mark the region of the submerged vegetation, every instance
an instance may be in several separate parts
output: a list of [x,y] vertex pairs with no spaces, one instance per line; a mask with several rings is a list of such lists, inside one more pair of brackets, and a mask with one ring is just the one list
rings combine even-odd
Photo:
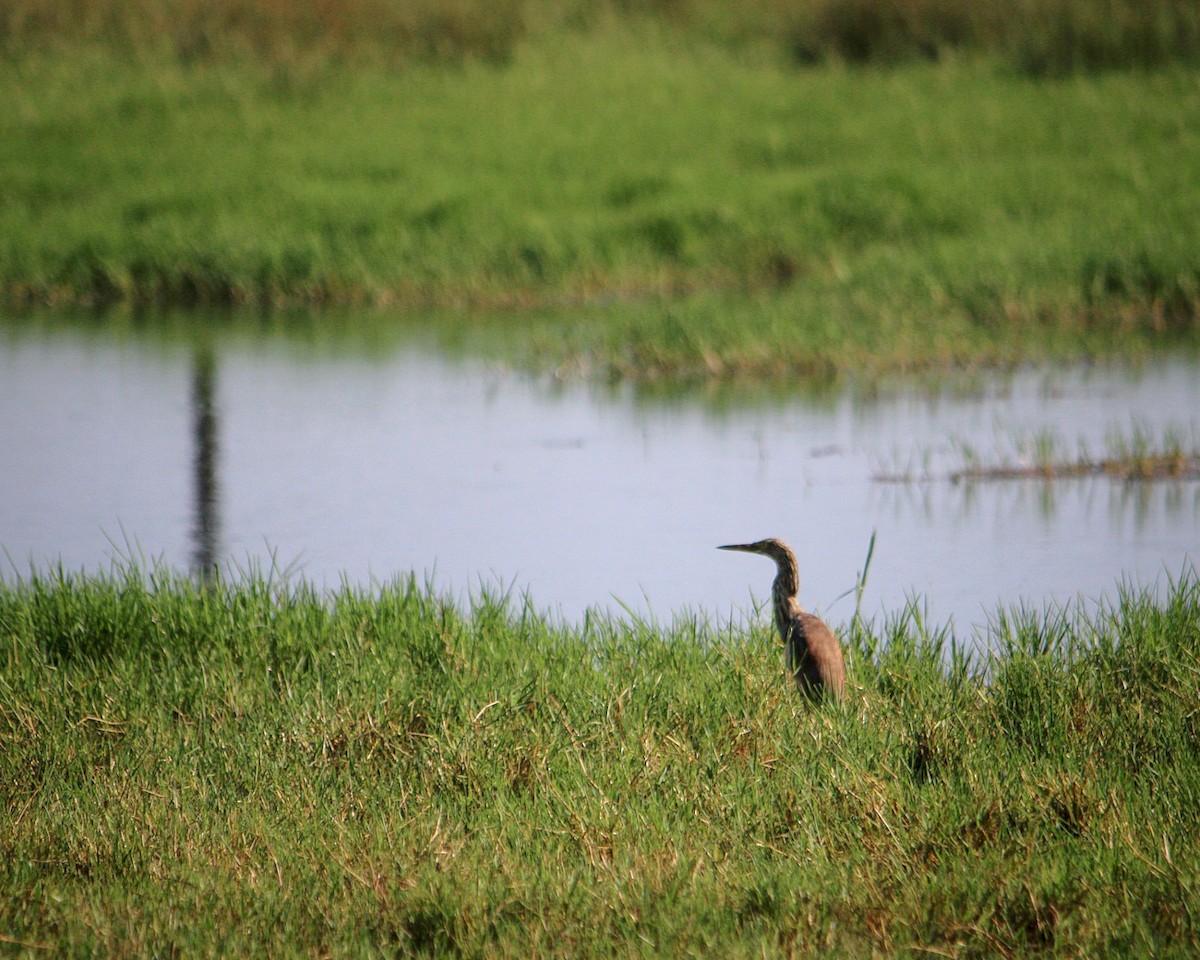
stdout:
[[[1006,362],[1047,354],[1114,353],[1197,339],[1200,269],[1192,237],[1200,214],[1200,90],[1195,81],[1196,7],[1164,0],[1149,4],[818,0],[755,7],[708,0],[587,5],[523,2],[342,0],[316,5],[16,0],[0,12],[0,296],[11,305],[91,305],[141,311],[172,307],[368,304],[405,308],[502,308],[504,351],[524,362],[603,377],[688,379],[789,377]],[[1046,55],[1046,69],[1013,68],[1038,58],[1028,44],[1053,42],[1050,20],[1077,46]],[[1088,72],[1093,65],[1153,66],[1153,70]]]
[[[1110,430],[1103,453],[1093,452],[1085,441],[1079,440],[1074,449],[1052,430],[1043,430],[1029,436],[1012,438],[1013,453],[988,456],[973,445],[959,440],[953,444],[958,464],[944,475],[951,482],[1026,479],[1050,480],[1089,477],[1103,477],[1121,481],[1200,480],[1200,441],[1193,435],[1189,441],[1180,430],[1169,428],[1157,437],[1147,428],[1135,424],[1129,431]],[[935,479],[927,456],[921,470],[885,468],[875,471],[874,480],[882,482],[911,482]]]
[[522,604],[481,596],[466,612],[413,582],[320,596],[303,585],[262,580],[203,587],[167,575],[49,576],[0,587],[0,934],[12,950],[65,956],[556,955],[887,956],[915,951],[942,955],[1191,956],[1200,945],[1196,914],[1200,844],[1194,817],[1200,789],[1200,582],[1190,570],[1158,595],[1125,589],[1116,604],[1096,612],[1006,612],[993,623],[992,652],[970,656],[910,611],[883,624],[857,622],[846,632],[850,684],[846,707],[811,708],[794,695],[767,632],[742,633],[684,618],[666,626],[593,617],[577,628],[554,623]]

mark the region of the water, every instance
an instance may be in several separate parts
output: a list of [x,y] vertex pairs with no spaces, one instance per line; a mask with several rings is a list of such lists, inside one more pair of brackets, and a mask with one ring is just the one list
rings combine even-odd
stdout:
[[919,596],[934,622],[952,621],[959,636],[969,635],[999,603],[1035,606],[1108,596],[1122,579],[1149,585],[1181,570],[1200,542],[1200,482],[1131,483],[1107,480],[880,483],[872,475],[902,469],[939,478],[956,463],[955,443],[968,443],[987,456],[1016,455],[1013,439],[1052,428],[1073,452],[1079,437],[1100,453],[1106,432],[1139,424],[1159,438],[1171,426],[1196,439],[1200,402],[1200,370],[1194,358],[1165,359],[1139,370],[1090,367],[1028,371],[930,390],[927,386],[722,406],[698,397],[648,401],[631,391],[549,383],[410,343],[383,349],[324,349],[278,336],[219,335],[204,347],[164,336],[114,335],[80,326],[16,326],[0,336],[0,536],[9,578],[59,562],[69,569],[104,570],[114,557],[141,555],[182,569],[276,567],[330,588],[345,580],[365,586],[413,571],[460,597],[480,589],[528,591],[536,606],[576,620],[590,607],[647,612],[664,619],[685,609],[739,619],[767,590],[774,569],[766,559],[718,552],[715,545],[777,535],[793,543],[801,561],[802,601],[840,623],[853,614],[852,591],[873,531],[878,538],[863,606],[867,613],[892,610]]

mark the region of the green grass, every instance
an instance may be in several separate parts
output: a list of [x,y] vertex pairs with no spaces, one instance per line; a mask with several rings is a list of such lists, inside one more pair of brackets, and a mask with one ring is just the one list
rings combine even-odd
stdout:
[[395,72],[378,65],[129,62],[99,47],[26,54],[0,63],[0,291],[10,303],[133,305],[328,304],[509,308],[507,350],[525,362],[641,379],[797,375],[1014,361],[1045,354],[1113,353],[1196,337],[1200,279],[1194,236],[1200,213],[1200,90],[1189,68],[1035,82],[987,61],[967,60],[882,70],[804,69],[646,27],[611,26],[519,43],[506,65],[414,66]]
[[465,611],[411,581],[329,595],[251,575],[242,584],[203,589],[170,575],[116,571],[105,578],[43,576],[0,588],[0,939],[14,955],[473,956],[721,955],[1192,956],[1200,944],[1196,918],[1200,784],[1200,581],[1189,570],[1157,599],[1127,588],[1117,604],[1094,615],[1011,612],[996,617],[994,656],[972,660],[913,611],[847,632],[851,692],[845,707],[810,708],[795,696],[766,633],[732,633],[683,616],[668,626],[594,618],[575,628],[548,621],[520,601],[480,597]]

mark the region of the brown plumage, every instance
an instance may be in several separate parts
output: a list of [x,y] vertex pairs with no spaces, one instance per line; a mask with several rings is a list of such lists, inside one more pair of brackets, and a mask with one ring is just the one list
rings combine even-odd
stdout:
[[722,546],[718,549],[741,551],[763,555],[773,559],[777,566],[777,574],[772,586],[772,605],[776,625],[785,647],[786,661],[801,692],[812,699],[819,700],[828,694],[839,701],[844,695],[845,675],[841,647],[832,630],[818,618],[803,610],[798,601],[798,569],[795,555],[785,543],[777,539],[770,538],[752,543]]

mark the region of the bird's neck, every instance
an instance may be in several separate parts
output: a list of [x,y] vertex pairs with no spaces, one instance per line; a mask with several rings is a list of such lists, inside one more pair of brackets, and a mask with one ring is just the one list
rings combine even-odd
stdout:
[[790,622],[793,616],[793,609],[798,609],[798,578],[794,569],[788,569],[780,565],[772,590],[775,621],[780,633],[785,639],[788,635]]
[[796,598],[798,594],[798,577],[795,569],[780,564],[778,568],[777,574],[773,584],[773,595],[780,598]]

